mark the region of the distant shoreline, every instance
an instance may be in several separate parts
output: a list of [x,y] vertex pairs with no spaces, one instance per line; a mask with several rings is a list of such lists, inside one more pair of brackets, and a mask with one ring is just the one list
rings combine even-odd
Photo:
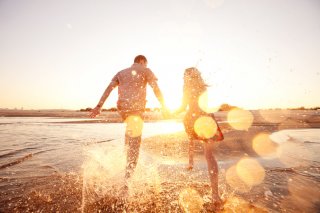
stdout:
[[[77,110],[22,110],[4,109],[0,109],[0,117],[51,117],[56,118],[83,119],[87,120],[73,121],[67,121],[62,123],[118,123],[123,121],[117,112],[104,111],[95,119],[89,118],[90,112],[85,112]],[[292,124],[291,120],[300,126],[304,126],[302,125],[305,124],[310,127],[319,128],[320,122],[320,110],[283,110],[248,110],[253,114],[254,118],[253,125],[265,125],[278,124],[275,122],[266,121],[263,117],[260,112],[265,112],[274,117],[285,116],[284,123]],[[158,121],[165,120],[160,112],[144,112],[144,120],[147,122],[153,122]],[[214,113],[217,120],[219,122],[225,123],[227,120],[228,111],[220,111]],[[183,119],[183,113],[178,117],[173,118],[179,120]]]
[[[102,111],[100,115],[96,119],[92,119],[89,117],[90,113],[91,112],[86,111],[74,110],[23,110],[3,109],[1,110],[0,111],[0,117],[47,117],[60,118],[79,119],[77,118],[83,119],[87,119],[89,120],[81,121],[72,121],[72,123],[118,123],[123,121],[118,113],[119,112]],[[154,121],[163,120],[162,115],[160,112],[146,112],[144,113],[145,117],[145,121]]]

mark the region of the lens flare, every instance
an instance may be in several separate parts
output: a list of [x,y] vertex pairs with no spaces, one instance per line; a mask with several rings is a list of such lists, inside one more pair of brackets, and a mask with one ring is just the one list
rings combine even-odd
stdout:
[[251,187],[249,186],[243,181],[242,180],[237,173],[237,170],[235,165],[234,165],[227,170],[226,175],[226,180],[229,186],[231,186],[234,190],[242,192],[246,192],[250,191]]
[[206,91],[204,92],[203,92],[200,96],[198,100],[198,104],[199,106],[204,112],[211,113],[217,112],[219,109],[219,107],[215,107],[209,106],[208,96],[208,92]]
[[265,171],[263,167],[255,160],[251,158],[243,158],[237,163],[236,170],[238,175],[241,179],[243,181],[250,187],[260,184],[264,179],[265,175]]
[[267,133],[260,133],[254,138],[252,142],[252,146],[256,153],[263,157],[276,157],[277,149],[277,144],[272,141]]
[[253,117],[252,113],[246,110],[236,108],[234,109],[233,109],[228,113],[227,118],[228,122],[231,126],[232,127],[237,130],[248,130],[251,126],[253,122],[254,117]]
[[126,130],[126,134],[131,137],[136,137],[141,136],[143,127],[143,121],[141,117],[140,116],[136,116],[132,115],[134,116],[129,116],[125,121],[125,122],[127,125]]
[[217,125],[213,118],[209,116],[200,116],[196,121],[194,125],[194,129],[197,135],[202,138],[204,139],[208,139],[213,137],[216,133],[217,129]]
[[204,203],[202,198],[196,190],[191,188],[186,188],[182,190],[179,195],[179,203],[183,210],[188,213],[201,212],[201,210],[203,207],[203,203]]

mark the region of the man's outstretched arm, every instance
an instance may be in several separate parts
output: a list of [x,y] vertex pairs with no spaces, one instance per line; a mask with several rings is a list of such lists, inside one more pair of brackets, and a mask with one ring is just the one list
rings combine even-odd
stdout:
[[147,81],[149,85],[150,85],[153,90],[154,93],[161,105],[163,116],[166,118],[170,117],[170,113],[169,113],[164,100],[163,95],[157,83],[157,78],[154,74],[150,69],[147,69]]
[[151,87],[152,88],[154,93],[161,105],[163,116],[166,118],[170,117],[170,113],[169,113],[164,100],[163,95],[157,83],[157,81],[154,81],[149,83]]
[[90,116],[91,118],[95,118],[98,114],[99,115],[103,105],[106,100],[109,96],[113,89],[118,86],[118,83],[115,81],[111,81],[107,88],[105,90],[97,105],[91,112]]
[[151,82],[149,83],[151,87],[152,88],[154,93],[162,107],[165,108],[166,106],[165,107],[165,102],[163,96],[163,95],[156,81]]

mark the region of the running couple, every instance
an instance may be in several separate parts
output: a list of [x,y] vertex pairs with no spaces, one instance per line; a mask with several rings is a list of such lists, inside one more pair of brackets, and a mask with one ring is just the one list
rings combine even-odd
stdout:
[[[104,103],[113,89],[118,87],[118,98],[117,105],[118,111],[123,120],[126,124],[125,142],[127,154],[127,160],[125,176],[126,181],[130,178],[133,173],[138,161],[143,121],[143,114],[145,110],[146,100],[146,87],[148,83],[151,86],[155,95],[162,106],[162,111],[164,116],[169,116],[162,93],[157,83],[157,79],[153,72],[147,66],[148,61],[144,55],[137,55],[134,60],[134,64],[130,67],[118,72],[112,79],[110,83],[104,92],[97,105],[91,112],[90,117],[94,119],[100,112]],[[219,208],[222,202],[218,190],[218,166],[215,158],[213,152],[215,142],[223,139],[221,132],[214,119],[213,114],[209,114],[202,110],[198,103],[201,95],[207,90],[207,86],[201,76],[201,74],[197,69],[192,67],[185,70],[184,75],[184,79],[183,98],[181,107],[174,114],[180,113],[188,109],[184,119],[184,126],[189,138],[189,169],[193,169],[193,154],[194,144],[196,140],[202,140],[204,145],[204,152],[208,166],[208,170],[212,191],[212,203],[215,208]],[[201,133],[201,128],[208,128],[203,125],[210,124],[210,121],[213,121],[213,131]],[[195,127],[200,117],[205,119],[209,118],[209,122],[205,122],[205,124],[200,125],[200,132]]]

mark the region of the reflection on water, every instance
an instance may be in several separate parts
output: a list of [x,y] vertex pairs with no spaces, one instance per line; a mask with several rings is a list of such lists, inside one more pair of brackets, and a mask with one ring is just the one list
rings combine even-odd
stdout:
[[[84,119],[65,119],[43,118],[0,118],[0,141],[1,145],[0,154],[0,168],[5,168],[5,171],[0,171],[0,175],[5,174],[17,174],[18,177],[21,172],[21,168],[16,168],[11,166],[24,162],[24,167],[29,167],[33,169],[38,168],[40,172],[42,167],[51,168],[57,172],[78,171],[82,165],[84,153],[83,150],[87,145],[98,143],[107,143],[115,140],[119,140],[116,144],[122,147],[125,130],[125,125],[121,123],[98,124],[100,123],[92,124],[81,123],[77,124],[61,123],[72,121],[84,121]],[[143,131],[143,137],[147,137],[151,135],[179,131],[183,130],[182,124],[174,122],[158,122],[160,123],[145,124]],[[26,176],[26,170],[22,173]]]
[[[125,163],[124,144],[125,125],[121,123],[110,123],[106,124],[94,123],[81,123],[87,119],[30,118],[13,118],[0,118],[0,207],[6,209],[21,209],[31,208],[30,205],[37,209],[42,207],[27,203],[32,198],[49,204],[57,201],[53,198],[52,193],[59,195],[51,188],[58,188],[62,197],[71,192],[78,195],[72,198],[79,200],[77,196],[84,194],[86,199],[84,201],[88,203],[100,198],[112,188],[116,182],[122,184],[123,171]],[[167,122],[145,123],[143,130],[143,137],[148,137],[156,134],[183,131],[183,124],[172,121]],[[132,183],[136,187],[143,184],[138,188],[142,189],[148,181],[157,182],[155,174],[152,170],[157,170],[151,163],[144,165],[140,163],[136,171],[135,179]],[[63,201],[58,201],[62,207],[70,210],[74,208]],[[83,202],[75,210],[80,210]],[[71,121],[79,123],[67,123]],[[28,196],[27,201],[24,196]]]
[[[124,140],[125,125],[120,123],[103,124],[99,123],[62,123],[69,121],[83,121],[83,119],[23,118],[0,118],[0,212],[53,211],[88,212],[95,212],[102,210],[107,212],[128,211],[148,212],[152,211],[165,212],[169,211],[180,212],[202,211],[203,207],[209,211],[210,191],[205,162],[191,172],[185,170],[183,165],[173,159],[171,164],[166,164],[145,150],[141,150],[139,161],[133,180],[129,183],[129,203],[125,204],[119,199],[124,182],[123,178],[125,165]],[[319,152],[320,136],[319,129],[304,129],[302,130],[287,130],[268,135],[264,133],[253,138],[253,147],[262,158],[241,158],[234,162],[230,168],[221,168],[219,176],[220,189],[223,197],[227,198],[226,208],[231,211],[243,208],[248,210],[254,208],[248,201],[256,199],[262,205],[272,211],[280,207],[288,212],[295,212],[296,203],[300,204],[301,211],[309,212],[317,208],[314,203],[319,203]],[[172,121],[167,122],[144,123],[142,134],[144,138],[161,134],[183,131],[183,124]],[[280,161],[282,167],[270,167],[276,159]],[[270,155],[275,149],[277,153],[277,158],[263,158]],[[274,147],[270,139],[279,145]],[[231,164],[220,163],[220,167]],[[305,192],[309,193],[307,197],[303,196]]]
[[273,141],[279,144],[277,152],[278,158],[286,165],[292,167],[319,166],[318,165],[320,162],[320,156],[318,152],[320,148],[320,129],[301,129],[297,130],[283,130],[272,134],[270,137]]

